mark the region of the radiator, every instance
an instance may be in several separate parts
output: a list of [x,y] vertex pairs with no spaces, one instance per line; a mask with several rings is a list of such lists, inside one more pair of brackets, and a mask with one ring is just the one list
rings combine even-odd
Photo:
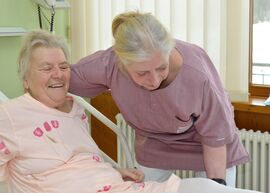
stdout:
[[[255,132],[251,130],[241,129],[239,132],[240,137],[246,149],[249,153],[251,157],[252,161],[246,164],[241,165],[237,166],[237,170],[236,185],[239,188],[249,189],[254,190],[261,191],[266,193],[270,193],[270,149],[269,145],[270,141],[270,135],[267,131],[263,133],[258,131]],[[132,157],[134,161],[135,165],[137,164],[135,159],[134,146],[134,142],[135,134],[133,129],[126,123],[121,114],[117,114],[116,118],[117,124],[127,138],[128,144],[132,153]],[[127,167],[125,158],[124,153],[119,144],[117,149],[118,153],[118,161],[121,167]],[[174,173],[182,178],[196,177],[194,171],[181,171],[179,170]]]

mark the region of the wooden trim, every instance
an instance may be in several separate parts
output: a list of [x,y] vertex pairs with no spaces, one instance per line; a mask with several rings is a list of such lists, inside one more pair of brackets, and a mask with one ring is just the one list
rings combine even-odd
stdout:
[[263,97],[250,97],[248,102],[235,102],[231,103],[234,105],[234,110],[242,111],[253,112],[257,113],[268,114],[270,115],[270,106],[266,106],[264,103],[264,101],[267,99]]
[[249,92],[251,96],[257,96],[264,97],[268,97],[270,93],[270,86],[258,85],[252,84],[252,68],[253,58],[252,54],[253,50],[253,43],[252,45],[253,39],[253,1],[255,0],[249,0],[250,5],[249,16],[250,17],[249,20]]
[[[108,155],[114,160],[117,161],[117,137],[115,133],[113,131],[98,120],[95,117],[91,116],[91,128],[92,136],[95,141],[101,150],[105,152]],[[116,123],[116,121],[115,117],[119,112],[119,110],[112,98],[110,92],[105,92],[90,100],[91,104],[108,118],[113,122]]]
[[262,86],[249,84],[249,90],[250,96],[255,97],[255,96],[262,97],[269,97],[270,93],[270,86]]
[[266,131],[270,132],[270,124],[269,120],[270,116],[270,106],[267,106],[263,103],[266,99],[266,97],[250,97],[248,102],[232,102],[232,103],[234,107],[235,117],[235,121],[238,128],[242,128],[251,129],[255,131],[259,131],[263,132]]

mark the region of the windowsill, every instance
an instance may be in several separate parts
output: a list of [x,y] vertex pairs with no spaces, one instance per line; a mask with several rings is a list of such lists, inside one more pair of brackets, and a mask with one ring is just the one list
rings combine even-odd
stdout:
[[264,103],[264,102],[266,99],[267,98],[263,97],[252,96],[251,98],[250,96],[247,102],[242,102],[238,101],[232,102],[233,106],[234,106],[234,110],[238,111],[242,111],[258,113],[266,114],[270,114],[270,106],[266,106]]
[[266,99],[266,97],[255,97],[253,96],[248,98],[248,101],[245,102],[237,101],[232,102],[233,107],[234,105],[235,121],[238,128],[253,129],[251,130],[255,131],[266,132],[264,131],[270,132],[270,124],[269,120],[270,112],[270,106],[267,106],[263,103]]

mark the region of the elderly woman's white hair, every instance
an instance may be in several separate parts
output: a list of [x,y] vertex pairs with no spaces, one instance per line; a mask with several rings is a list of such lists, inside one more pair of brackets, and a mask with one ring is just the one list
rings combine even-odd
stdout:
[[19,76],[22,81],[26,79],[29,73],[32,54],[33,50],[40,47],[51,48],[60,48],[63,52],[64,53],[67,60],[69,60],[69,51],[67,43],[63,37],[57,36],[46,31],[40,30],[36,31],[34,31],[30,32],[26,35],[25,40],[22,46],[18,59],[18,72]]

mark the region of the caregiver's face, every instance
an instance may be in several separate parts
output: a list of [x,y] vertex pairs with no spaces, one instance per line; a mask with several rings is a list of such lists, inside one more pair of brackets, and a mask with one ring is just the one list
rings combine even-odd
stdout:
[[153,56],[153,57],[146,61],[129,64],[124,67],[134,82],[142,87],[147,90],[153,90],[158,89],[162,82],[164,80],[168,77],[169,71],[169,64],[168,60],[163,57],[159,52],[156,52]]

